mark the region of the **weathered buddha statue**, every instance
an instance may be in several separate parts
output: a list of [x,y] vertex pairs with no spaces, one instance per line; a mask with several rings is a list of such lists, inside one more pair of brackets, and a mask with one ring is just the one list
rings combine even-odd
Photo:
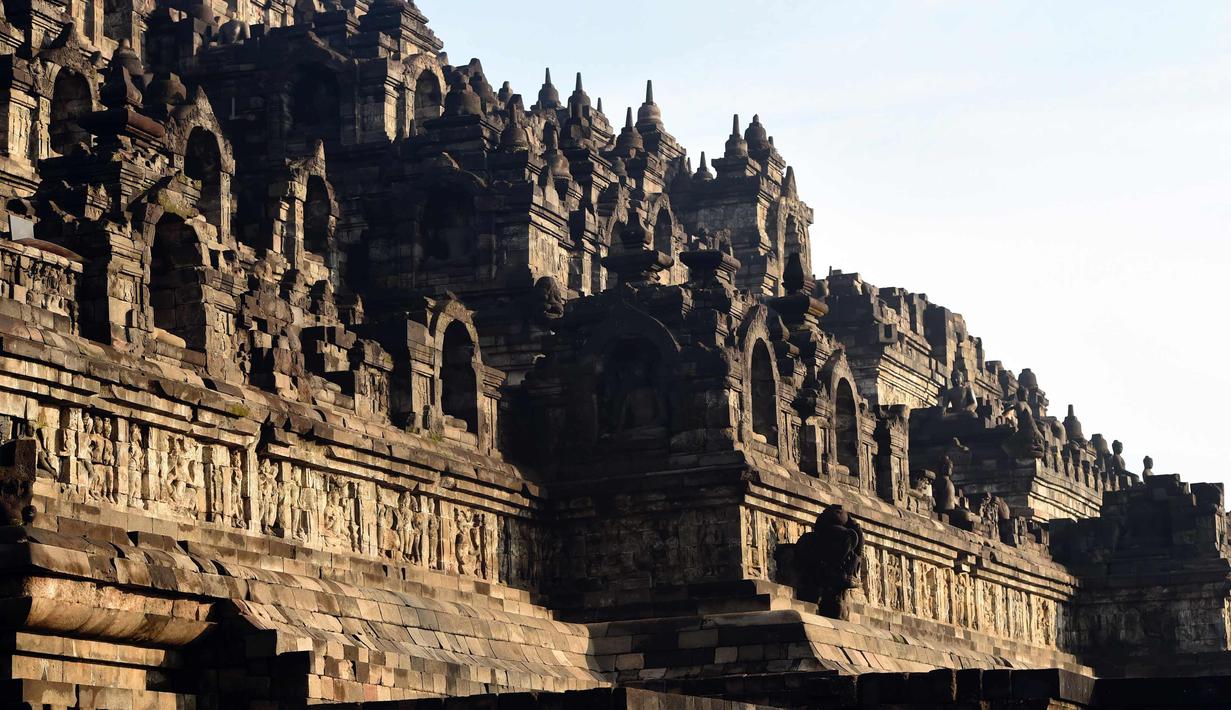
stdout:
[[658,392],[650,381],[642,363],[638,362],[634,365],[638,368],[632,373],[634,386],[629,389],[625,398],[621,416],[621,428],[630,429],[657,424],[660,418],[660,406]]
[[950,387],[942,394],[941,405],[946,413],[975,413],[978,407],[978,402],[964,370],[955,366],[951,375]]
[[563,316],[565,308],[565,298],[559,283],[554,277],[545,276],[538,279],[534,285],[535,315],[545,325]]
[[1116,439],[1112,444],[1112,454],[1109,460],[1109,472],[1115,475],[1120,475],[1126,473],[1127,469],[1125,460],[1123,456],[1123,443]]
[[952,478],[954,467],[952,459],[946,455],[941,462],[940,470],[932,484],[932,491],[935,512],[946,513],[955,509],[957,500],[956,488]]
[[1005,452],[1017,458],[1043,458],[1046,453],[1046,440],[1036,422],[1033,410],[1025,398],[1025,391],[1019,391],[1017,403],[1014,410],[1016,422],[1016,432],[1004,443]]
[[229,18],[220,28],[217,35],[217,39],[220,44],[227,45],[244,41],[250,38],[251,34],[249,24],[232,15]]
[[664,406],[655,379],[652,365],[641,358],[631,357],[620,361],[618,367],[608,369],[603,386],[603,397],[606,402],[606,431],[611,434],[663,424]]
[[800,598],[817,603],[821,614],[840,619],[846,611],[844,604],[849,591],[859,586],[862,563],[863,532],[857,522],[839,505],[829,505],[818,517],[811,531],[803,535],[795,545],[794,562],[794,576]]

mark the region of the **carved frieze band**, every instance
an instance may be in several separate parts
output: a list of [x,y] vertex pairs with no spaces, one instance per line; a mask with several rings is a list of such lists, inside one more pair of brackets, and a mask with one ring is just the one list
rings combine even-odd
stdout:
[[[1053,598],[998,582],[961,569],[959,564],[945,566],[869,542],[863,548],[862,590],[865,604],[871,607],[951,625],[1038,646],[1056,647],[1063,610]],[[743,548],[746,573],[753,578],[775,579],[774,550],[780,544],[793,543],[807,531],[808,526],[744,507],[742,525],[745,538]]]
[[247,447],[198,440],[187,434],[85,407],[16,406],[34,417],[0,415],[0,444],[22,444],[34,454],[0,467],[1,481],[21,483],[3,489],[17,510],[29,502],[33,480],[44,480],[60,499],[104,506],[139,509],[151,517],[170,520],[192,520],[285,539],[317,549],[378,556],[392,561],[517,586],[537,585],[543,573],[540,533],[523,519],[469,506],[417,488],[418,482],[408,481],[406,488],[362,478],[305,461],[323,461],[321,451],[302,451],[304,462]]

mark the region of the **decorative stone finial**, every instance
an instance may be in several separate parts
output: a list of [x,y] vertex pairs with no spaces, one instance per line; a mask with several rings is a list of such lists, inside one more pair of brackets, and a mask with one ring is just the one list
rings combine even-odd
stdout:
[[1071,403],[1068,407],[1068,412],[1064,422],[1065,429],[1068,437],[1071,441],[1080,442],[1086,442],[1083,432],[1081,422],[1075,415],[1074,407]]
[[513,95],[507,100],[506,109],[509,116],[509,120],[501,136],[501,149],[512,152],[530,150],[529,134],[523,124],[524,119],[523,114],[522,100],[520,95]]
[[539,92],[538,101],[539,106],[544,109],[557,109],[560,105],[560,96],[558,91],[552,82],[550,68],[545,69],[545,80],[543,85]]
[[637,125],[641,126],[659,128],[662,124],[662,119],[661,110],[654,102],[652,81],[647,81],[646,96],[645,101],[638,111]]
[[483,110],[481,98],[475,92],[469,81],[460,73],[454,77],[452,85],[445,98],[444,107],[444,116],[451,117],[470,115],[482,115]]
[[764,151],[768,150],[772,147],[769,142],[766,130],[760,121],[759,115],[754,115],[752,122],[748,127],[744,135],[744,139],[747,144],[748,149],[754,151]]
[[725,157],[729,159],[732,158],[748,157],[748,145],[746,141],[740,134],[740,125],[739,114],[734,114],[733,121],[732,133],[725,146]]
[[138,108],[143,104],[143,94],[137,86],[134,78],[123,64],[113,61],[107,72],[106,79],[100,88],[99,95],[100,101],[109,108],[119,108],[123,107]]
[[708,181],[714,179],[714,176],[709,168],[707,156],[705,152],[702,152],[700,156],[700,164],[698,169],[694,176],[697,179]]
[[644,141],[639,133],[634,126],[632,108],[628,107],[626,114],[626,118],[625,125],[617,139],[616,144],[617,153],[623,157],[630,158],[636,154],[644,150]]
[[570,172],[568,161],[560,151],[556,125],[548,121],[545,126],[543,136],[544,150],[543,157],[552,176],[568,176]]
[[590,100],[583,87],[582,75],[579,71],[576,75],[575,89],[569,99],[568,105],[571,115],[579,117],[591,105]]

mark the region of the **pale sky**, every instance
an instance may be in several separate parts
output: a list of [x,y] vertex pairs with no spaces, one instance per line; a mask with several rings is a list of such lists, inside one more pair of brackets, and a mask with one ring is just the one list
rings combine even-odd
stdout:
[[858,271],[874,285],[905,287],[963,314],[989,357],[1014,370],[1033,368],[1057,415],[1074,402],[1088,436],[1096,432],[1124,441],[1131,470],[1151,453],[1158,473],[1181,473],[1187,481],[1231,481],[1227,425],[1231,411],[1231,353],[1226,286],[1231,249],[1231,2],[968,1],[640,0],[566,3],[417,0],[456,65],[478,56],[495,87],[506,79],[532,104],[547,65],[564,96],[580,70],[591,98],[602,97],[613,122],[642,100],[645,79],[652,79],[667,129],[696,156],[720,154],[735,112],[746,121],[758,112],[783,155],[796,169],[801,196],[814,208],[813,271]]

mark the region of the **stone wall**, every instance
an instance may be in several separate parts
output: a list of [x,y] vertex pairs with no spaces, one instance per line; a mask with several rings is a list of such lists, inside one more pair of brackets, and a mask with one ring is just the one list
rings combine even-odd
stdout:
[[668,130],[652,88],[620,126],[587,94],[580,75],[566,97],[547,76],[535,96],[493,84],[478,59],[454,65],[420,11],[408,0],[94,2],[7,2],[0,28],[0,308],[0,600],[6,706],[288,708],[327,703],[404,703],[472,695],[476,704],[734,707],[744,702],[837,707],[898,703],[905,689],[938,689],[934,705],[1001,701],[1019,706],[1103,707],[1099,698],[1056,689],[1081,677],[1224,673],[1231,648],[1226,525],[1221,488],[1128,470],[1120,443],[1085,434],[1074,412],[1054,417],[1036,375],[989,360],[961,316],[905,289],[877,289],[856,274],[811,275],[811,212],[761,118],[735,122],[721,156],[694,164]]
[[1035,665],[1055,652],[1071,656],[1075,649],[1067,640],[1071,600],[1078,581],[1060,566],[1046,560],[1038,547],[1015,547],[965,531],[945,530],[937,521],[901,518],[890,506],[861,504],[848,493],[818,485],[762,476],[765,487],[753,490],[744,513],[746,575],[756,578],[790,581],[790,570],[780,568],[778,549],[799,539],[815,519],[823,501],[858,510],[864,535],[863,560],[852,618],[889,628],[924,630],[942,640],[960,634],[1005,646],[1005,651]]

